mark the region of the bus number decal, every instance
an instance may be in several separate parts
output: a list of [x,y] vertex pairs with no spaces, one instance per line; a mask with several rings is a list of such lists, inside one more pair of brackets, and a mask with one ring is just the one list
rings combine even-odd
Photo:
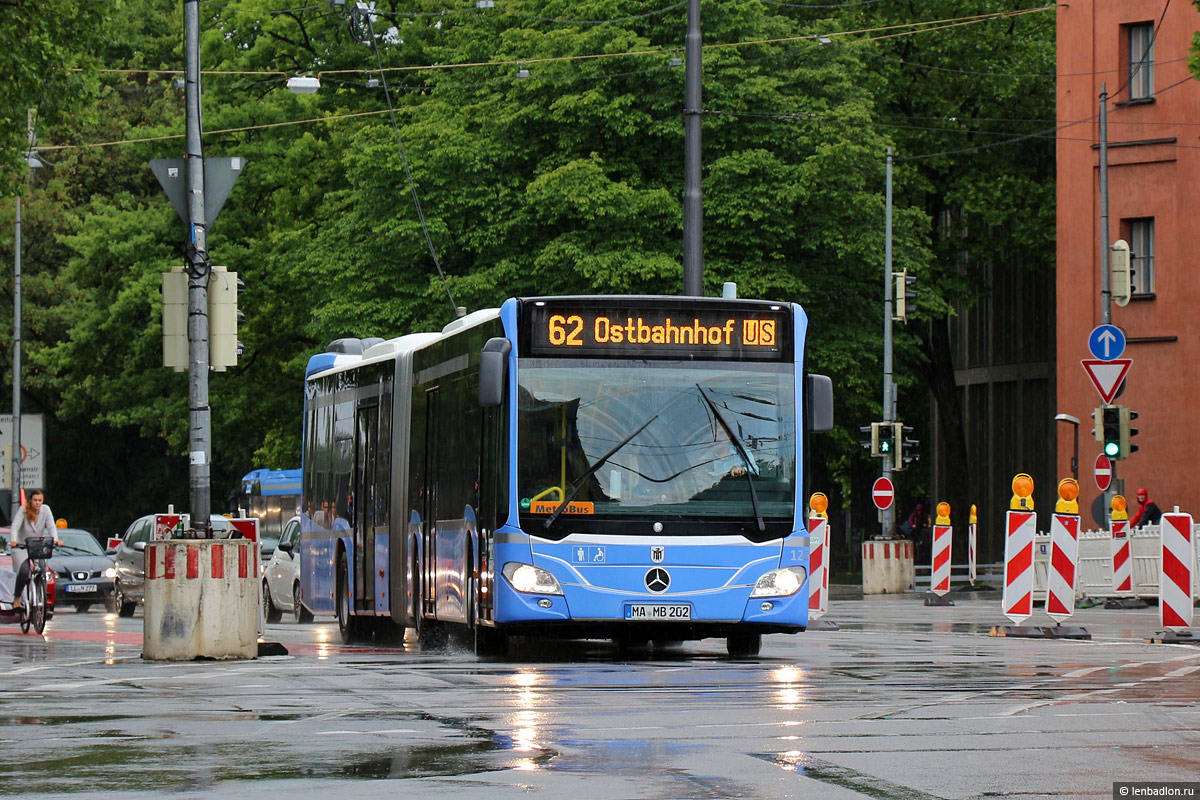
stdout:
[[[583,342],[580,336],[584,326],[583,318],[579,315],[572,315],[568,317],[558,314],[549,316],[548,325],[548,338],[551,345],[558,346],[565,345],[574,346],[583,346]],[[567,325],[574,326],[571,330],[567,330]]]

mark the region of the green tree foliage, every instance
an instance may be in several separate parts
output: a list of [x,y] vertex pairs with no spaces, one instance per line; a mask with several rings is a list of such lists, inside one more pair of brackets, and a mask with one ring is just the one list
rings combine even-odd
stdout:
[[[251,466],[292,467],[299,462],[301,385],[305,360],[334,337],[395,335],[439,327],[453,318],[453,306],[488,307],[509,296],[564,293],[679,294],[682,284],[683,76],[684,7],[613,0],[510,1],[485,10],[457,0],[384,0],[371,18],[343,14],[324,4],[286,10],[278,0],[201,3],[204,154],[245,157],[247,165],[208,240],[211,257],[244,277],[245,354],[236,368],[212,376],[214,508]],[[870,8],[822,9],[744,0],[704,4],[703,160],[705,283],[710,295],[736,280],[742,295],[804,303],[810,321],[809,369],[833,375],[843,430],[818,442],[816,485],[848,489],[852,471],[865,463],[850,431],[877,414],[882,325],[884,151],[889,144],[910,155],[960,143],[935,134],[899,143],[894,118],[948,112],[957,90],[949,78],[934,88],[912,77],[889,44],[821,36],[886,20]],[[150,158],[180,157],[184,94],[175,84],[183,53],[181,7],[165,0],[123,0],[105,7],[111,38],[86,50],[99,64],[147,71],[104,74],[91,109],[48,128],[41,140],[67,145],[144,140],[132,145],[63,148],[33,191],[44,251],[37,263],[45,325],[33,334],[28,353],[39,404],[56,420],[50,482],[95,525],[110,529],[167,501],[186,507],[186,379],[160,367],[159,274],[183,259],[183,226],[146,167]],[[941,287],[927,306],[934,317],[970,295],[970,280],[942,264],[932,197],[972,210],[992,192],[956,176],[952,160],[900,167],[895,224],[897,268],[913,268]],[[965,58],[946,41],[969,37],[976,48],[987,36],[948,31],[927,59]],[[320,92],[295,96],[283,87],[287,75],[320,74]],[[983,178],[1014,181],[998,153]],[[1017,195],[1003,219],[1025,219]],[[1020,72],[1029,53],[1015,51],[1010,69]],[[992,91],[978,113],[1003,103]]]
[[[25,155],[29,143],[27,128],[31,111],[35,126],[52,124],[77,111],[77,104],[91,93],[95,76],[90,72],[96,49],[104,40],[104,9],[102,3],[80,3],[69,0],[4,0],[0,5],[0,105],[0,194],[10,195],[26,178]],[[125,0],[116,0],[112,5],[121,6]]]

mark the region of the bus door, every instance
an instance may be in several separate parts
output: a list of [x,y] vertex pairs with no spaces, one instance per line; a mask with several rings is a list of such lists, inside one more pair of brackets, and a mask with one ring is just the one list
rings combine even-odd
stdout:
[[378,400],[372,399],[360,402],[356,416],[355,461],[353,496],[355,595],[356,607],[365,610],[374,610],[375,510],[376,467],[378,443]]
[[434,611],[436,603],[436,530],[438,515],[438,497],[441,450],[440,409],[440,397],[439,386],[426,391],[426,418],[424,452],[425,462],[423,496],[422,539],[421,547],[422,557],[421,575],[419,582],[422,600],[421,608],[425,611]]

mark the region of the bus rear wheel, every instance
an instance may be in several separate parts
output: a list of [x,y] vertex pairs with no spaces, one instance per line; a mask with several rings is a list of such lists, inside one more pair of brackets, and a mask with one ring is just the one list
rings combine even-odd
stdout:
[[351,614],[349,590],[348,570],[346,557],[344,551],[339,557],[338,564],[336,596],[337,600],[337,616],[340,634],[344,644],[349,644],[357,640],[360,635],[360,620]]

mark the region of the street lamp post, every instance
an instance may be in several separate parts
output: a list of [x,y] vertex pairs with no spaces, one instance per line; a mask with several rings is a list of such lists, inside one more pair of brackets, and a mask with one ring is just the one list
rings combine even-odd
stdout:
[[[10,496],[10,524],[15,524],[20,507],[22,449],[21,436],[21,419],[22,293],[22,267],[21,263],[22,239],[21,197],[18,191],[15,197],[14,266],[14,316],[12,402],[13,409]],[[43,166],[32,147],[33,142],[31,125],[30,141],[31,147],[26,156],[26,164],[32,170]]]
[[1079,448],[1079,434],[1078,436],[1079,419],[1069,414],[1061,413],[1055,416],[1055,421],[1068,422],[1073,426],[1073,436],[1074,440],[1073,453],[1071,461],[1071,469],[1073,478],[1078,480],[1079,476],[1078,462]]

